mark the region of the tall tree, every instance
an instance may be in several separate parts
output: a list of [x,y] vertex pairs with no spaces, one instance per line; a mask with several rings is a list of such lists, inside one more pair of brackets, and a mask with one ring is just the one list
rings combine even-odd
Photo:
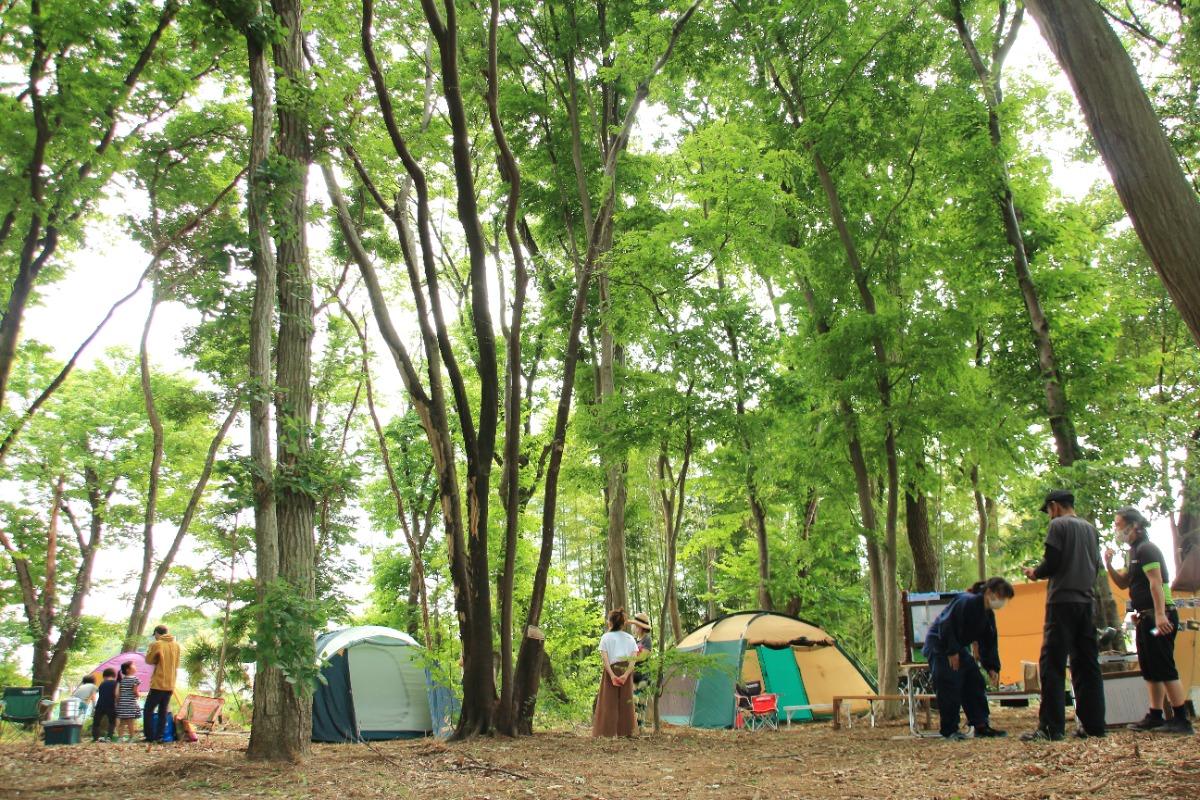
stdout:
[[1151,105],[1132,62],[1096,0],[1026,0],[1026,5],[1071,83],[1093,139],[1112,176],[1114,187],[1159,275],[1196,340],[1200,344],[1200,282],[1195,269],[1195,254],[1200,251],[1200,199],[1187,179]]

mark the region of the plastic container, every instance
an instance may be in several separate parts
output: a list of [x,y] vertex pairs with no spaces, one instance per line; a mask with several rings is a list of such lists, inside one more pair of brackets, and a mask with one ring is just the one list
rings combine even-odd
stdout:
[[58,720],[47,722],[43,725],[45,745],[70,745],[79,744],[81,740],[82,723],[74,720]]
[[59,720],[68,720],[79,721],[83,715],[83,702],[78,698],[74,697],[70,697],[59,702],[59,711],[58,716]]

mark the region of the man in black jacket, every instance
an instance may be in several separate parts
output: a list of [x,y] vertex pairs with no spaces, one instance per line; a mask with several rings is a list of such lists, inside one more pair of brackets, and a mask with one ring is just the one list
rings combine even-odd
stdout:
[[1075,732],[1076,738],[1103,737],[1105,733],[1105,706],[1094,620],[1095,583],[1100,565],[1099,534],[1095,527],[1075,515],[1073,493],[1056,489],[1047,495],[1041,510],[1050,516],[1042,563],[1035,567],[1025,569],[1025,576],[1032,581],[1049,578],[1042,647],[1040,658],[1041,701],[1039,711],[1039,728],[1020,737],[1025,741],[1060,740],[1065,737],[1065,671],[1069,656],[1079,726]]

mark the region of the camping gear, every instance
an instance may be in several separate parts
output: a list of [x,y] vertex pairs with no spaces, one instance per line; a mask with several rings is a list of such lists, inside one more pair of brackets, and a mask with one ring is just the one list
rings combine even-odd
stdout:
[[96,667],[92,671],[96,678],[96,684],[100,685],[104,669],[111,668],[116,672],[118,677],[121,675],[121,666],[127,661],[133,661],[135,665],[135,676],[140,680],[139,689],[143,694],[149,691],[151,679],[155,668],[153,664],[148,664],[145,659],[145,653],[139,652],[124,652],[111,657]]
[[46,722],[43,727],[44,733],[44,740],[46,745],[74,745],[80,743],[83,723],[73,719],[62,719]]
[[771,693],[754,695],[749,698],[750,704],[749,708],[740,708],[739,712],[742,717],[742,727],[748,730],[761,730],[765,729],[778,730],[778,695]]
[[89,706],[84,704],[82,700],[76,697],[69,697],[58,702],[58,719],[80,722],[86,717]]
[[[20,726],[34,726],[36,735],[36,727],[40,725],[43,701],[43,687],[4,687],[0,704],[0,723],[9,723]],[[4,725],[0,724],[0,733]]]
[[[702,654],[713,661],[699,675],[677,674],[668,677],[660,703],[661,718],[670,724],[709,728],[727,728],[735,725],[735,683],[759,682],[767,693],[776,694],[776,720],[787,720],[787,707],[831,705],[834,695],[867,695],[876,691],[864,670],[826,632],[814,624],[779,612],[745,611],[723,616],[692,631],[675,646],[680,652]],[[793,714],[793,720],[812,720],[812,708]]]
[[[1040,657],[1048,582],[1014,583],[1014,596],[996,615],[999,652],[1001,663],[1000,684],[1004,686],[1026,686],[1024,662],[1037,663]],[[958,593],[952,592],[906,593],[902,595],[904,620],[905,656],[907,662],[921,663],[925,660],[921,650],[929,626]],[[1118,607],[1123,609],[1128,599],[1128,592],[1117,587],[1109,578],[1109,583]]]
[[[174,716],[168,712],[166,719],[163,736],[161,742],[167,743],[175,741],[175,727]],[[158,712],[153,712],[150,716],[150,731],[156,731],[158,722]],[[145,735],[145,730],[142,735]]]
[[343,743],[449,734],[457,702],[449,690],[435,684],[427,667],[425,650],[407,633],[380,626],[357,626],[325,633],[317,639],[318,658],[322,661],[322,682],[318,684],[313,700],[313,741]]
[[211,733],[219,717],[224,704],[224,699],[194,694],[189,694],[182,703],[181,708],[176,717],[180,728],[186,735],[180,738],[190,741],[197,741],[195,734],[196,729],[203,730],[207,735]]

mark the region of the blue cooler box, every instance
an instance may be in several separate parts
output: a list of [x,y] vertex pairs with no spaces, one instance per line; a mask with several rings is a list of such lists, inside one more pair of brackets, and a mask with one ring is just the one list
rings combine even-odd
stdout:
[[46,745],[72,745],[80,743],[83,723],[77,720],[56,720],[47,722],[43,725],[44,733],[44,740]]

